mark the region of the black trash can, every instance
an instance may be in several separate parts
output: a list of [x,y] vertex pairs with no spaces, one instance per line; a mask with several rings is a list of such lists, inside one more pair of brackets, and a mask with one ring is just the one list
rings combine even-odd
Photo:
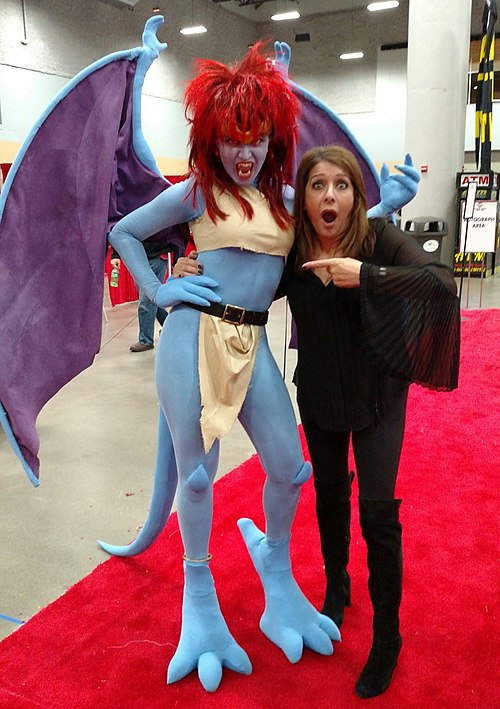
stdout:
[[424,251],[434,256],[436,260],[441,261],[442,245],[443,238],[448,234],[448,225],[443,219],[434,217],[419,217],[406,221],[404,231],[410,233],[419,243]]

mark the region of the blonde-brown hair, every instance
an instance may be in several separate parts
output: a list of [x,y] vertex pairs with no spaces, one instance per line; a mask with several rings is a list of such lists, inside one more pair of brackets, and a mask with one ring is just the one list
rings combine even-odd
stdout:
[[300,268],[306,261],[312,260],[315,256],[316,235],[305,208],[305,197],[306,187],[311,170],[321,161],[327,162],[341,168],[349,177],[353,186],[354,196],[354,201],[348,228],[341,238],[340,245],[343,257],[358,257],[362,254],[367,255],[373,251],[373,243],[370,237],[368,220],[366,215],[367,207],[366,192],[361,170],[353,154],[341,146],[332,145],[310,149],[304,154],[300,162],[296,178],[294,207],[295,229],[296,268]]

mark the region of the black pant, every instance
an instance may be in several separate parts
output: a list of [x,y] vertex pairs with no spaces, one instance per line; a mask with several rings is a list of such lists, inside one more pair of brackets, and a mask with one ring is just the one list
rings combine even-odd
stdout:
[[379,405],[379,417],[377,422],[359,431],[336,432],[323,430],[301,410],[301,419],[309,450],[315,478],[318,482],[335,482],[345,478],[349,471],[348,461],[349,445],[351,438],[358,479],[359,497],[371,500],[393,500],[404,434],[408,386],[387,378],[389,386],[383,388],[390,391],[390,396],[383,397],[383,405]]

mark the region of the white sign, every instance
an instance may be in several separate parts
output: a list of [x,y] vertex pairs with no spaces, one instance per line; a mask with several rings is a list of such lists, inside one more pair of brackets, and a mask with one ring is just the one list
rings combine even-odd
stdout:
[[466,200],[465,205],[465,210],[463,216],[466,219],[470,219],[473,215],[476,197],[477,189],[477,184],[470,182],[467,188]]
[[[497,201],[489,200],[475,200],[473,215],[470,219],[464,219],[464,213],[465,201],[461,199],[460,210],[461,217],[460,240],[460,253],[481,252],[495,252],[496,248],[497,213],[498,209],[498,205]],[[464,246],[464,239],[466,242]]]

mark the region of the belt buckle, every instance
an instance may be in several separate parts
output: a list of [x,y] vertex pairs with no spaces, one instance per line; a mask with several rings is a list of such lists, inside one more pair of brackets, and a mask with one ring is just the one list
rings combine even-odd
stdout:
[[239,325],[243,324],[244,317],[246,312],[243,308],[229,304],[225,304],[224,311],[221,320],[229,323]]

